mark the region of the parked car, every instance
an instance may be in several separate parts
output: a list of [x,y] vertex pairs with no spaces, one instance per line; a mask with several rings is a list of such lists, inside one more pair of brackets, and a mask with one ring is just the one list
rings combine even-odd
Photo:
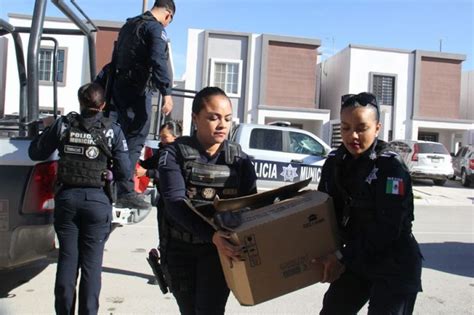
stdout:
[[331,149],[324,141],[315,135],[307,131],[282,125],[239,124],[233,131],[230,139],[240,144],[244,152],[248,154],[253,160],[257,177],[257,186],[259,190],[266,190],[275,188],[290,183],[306,179],[312,177],[309,187],[316,189],[321,175],[321,168],[325,161],[327,156]]
[[461,182],[463,186],[468,187],[474,182],[474,145],[469,145],[467,146],[462,146],[453,158],[453,165],[454,173],[453,180],[457,176],[461,178]]
[[408,168],[413,179],[431,179],[437,185],[444,185],[448,178],[452,177],[454,173],[452,163],[452,158],[448,151],[442,143],[416,140],[395,140],[389,143],[393,150],[400,154]]

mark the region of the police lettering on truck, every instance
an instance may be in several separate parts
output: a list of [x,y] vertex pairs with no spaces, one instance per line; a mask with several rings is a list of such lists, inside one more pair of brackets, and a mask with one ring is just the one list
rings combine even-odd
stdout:
[[319,166],[302,165],[289,163],[277,162],[261,160],[253,160],[254,165],[257,179],[262,180],[276,181],[287,182],[295,182],[307,179],[312,177],[311,184],[318,184],[321,176],[321,167]]

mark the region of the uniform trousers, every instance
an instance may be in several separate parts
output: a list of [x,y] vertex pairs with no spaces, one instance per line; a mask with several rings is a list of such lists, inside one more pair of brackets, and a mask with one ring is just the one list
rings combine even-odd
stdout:
[[127,143],[130,160],[130,168],[131,172],[126,180],[117,182],[117,193],[120,195],[126,193],[134,192],[134,181],[133,181],[135,166],[138,161],[145,142],[148,135],[151,123],[152,96],[151,92],[141,93],[136,93],[127,81],[118,79],[120,80],[115,81],[113,99],[116,110],[112,115],[120,125],[124,133]]
[[407,315],[413,313],[417,292],[404,293],[394,292],[387,288],[387,281],[378,280],[372,281],[364,277],[359,276],[350,270],[346,270],[339,279],[332,283],[324,296],[323,303],[323,307],[320,313],[322,315],[342,315],[357,314],[360,309],[369,301],[368,312],[369,315]]
[[102,188],[71,188],[63,189],[56,195],[55,200],[54,226],[59,242],[59,253],[55,286],[55,308],[57,314],[74,314],[76,298],[76,282],[80,270],[81,275],[79,287],[79,314],[97,314],[99,305],[99,297],[101,286],[101,276],[104,246],[111,230],[112,208],[109,200]]
[[166,279],[171,291],[176,299],[182,315],[222,315],[225,311],[225,306],[230,292],[225,281],[217,250],[214,245],[210,243],[194,244],[188,243],[181,240],[170,238],[164,247],[163,256],[163,265]]

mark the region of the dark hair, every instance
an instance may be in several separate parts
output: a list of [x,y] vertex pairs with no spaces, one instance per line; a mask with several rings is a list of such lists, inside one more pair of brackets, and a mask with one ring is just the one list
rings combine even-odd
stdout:
[[172,121],[169,121],[165,123],[159,128],[159,132],[160,132],[165,129],[169,130],[174,137],[180,137],[182,134],[182,128],[180,123]]
[[159,8],[164,8],[171,11],[174,16],[176,12],[176,7],[174,1],[175,0],[156,0],[153,6]]
[[87,83],[79,88],[78,93],[78,97],[80,105],[85,109],[93,110],[99,110],[101,105],[103,105],[105,101],[105,96],[104,89],[97,83]]
[[341,113],[344,108],[351,107],[368,107],[376,112],[376,119],[379,123],[380,115],[378,104],[376,97],[374,94],[367,92],[362,92],[358,94],[346,94],[341,97]]
[[218,87],[205,87],[195,95],[192,106],[192,113],[197,114],[200,112],[204,104],[209,101],[211,97],[219,95],[223,96],[227,98],[229,98],[228,97],[224,91]]

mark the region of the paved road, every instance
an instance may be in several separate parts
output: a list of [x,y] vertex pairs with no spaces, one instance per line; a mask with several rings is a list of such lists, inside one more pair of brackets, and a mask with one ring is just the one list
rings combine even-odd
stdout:
[[[473,225],[474,221],[472,201],[474,190],[464,188],[457,182],[450,182],[444,187],[433,186],[429,181],[416,182],[415,190],[416,200],[414,232],[421,245],[425,258],[423,273],[424,292],[419,295],[415,310],[416,314],[474,314],[474,258]],[[163,296],[158,287],[151,284],[151,272],[145,259],[148,249],[156,244],[156,225],[153,212],[145,221],[133,226],[124,226],[116,229],[107,244],[104,260],[103,284],[100,314],[179,314],[173,297],[169,294]],[[53,285],[56,266],[55,260],[52,256],[49,260],[41,262],[32,267],[20,269],[13,273],[0,273],[0,314],[53,314]],[[317,314],[327,285],[318,284],[253,307],[243,307],[231,296],[227,308],[227,314]]]

